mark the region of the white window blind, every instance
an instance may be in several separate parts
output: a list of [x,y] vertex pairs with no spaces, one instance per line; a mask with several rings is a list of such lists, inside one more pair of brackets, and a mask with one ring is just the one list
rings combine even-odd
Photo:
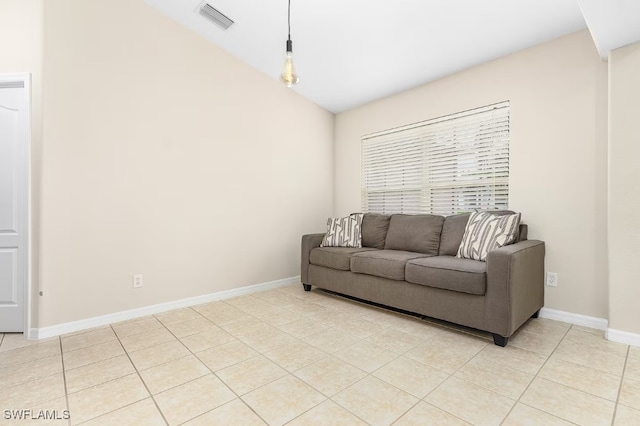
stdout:
[[364,212],[395,213],[428,213],[446,215],[476,210],[507,209],[509,186],[509,123],[510,105],[508,101],[365,136],[362,139],[362,208]]

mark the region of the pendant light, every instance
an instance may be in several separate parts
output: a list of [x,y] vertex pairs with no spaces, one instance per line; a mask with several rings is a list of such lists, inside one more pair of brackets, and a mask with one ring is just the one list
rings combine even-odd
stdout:
[[290,6],[291,0],[288,0],[288,38],[286,42],[286,59],[283,72],[280,77],[282,82],[288,87],[291,87],[299,82],[299,78],[295,70],[292,57],[292,42],[290,34],[290,30],[291,26],[290,21]]

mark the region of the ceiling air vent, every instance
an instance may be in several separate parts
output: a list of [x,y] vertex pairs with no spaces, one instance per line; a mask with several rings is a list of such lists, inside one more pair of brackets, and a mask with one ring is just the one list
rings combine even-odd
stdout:
[[205,3],[199,8],[199,14],[212,22],[224,30],[229,29],[235,22],[209,4]]

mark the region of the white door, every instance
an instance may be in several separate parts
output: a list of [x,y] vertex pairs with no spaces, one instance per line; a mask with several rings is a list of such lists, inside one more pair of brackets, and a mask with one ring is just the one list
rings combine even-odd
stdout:
[[28,75],[0,75],[0,332],[26,332],[26,323],[28,260],[27,236],[28,226],[28,170],[30,134],[30,99]]

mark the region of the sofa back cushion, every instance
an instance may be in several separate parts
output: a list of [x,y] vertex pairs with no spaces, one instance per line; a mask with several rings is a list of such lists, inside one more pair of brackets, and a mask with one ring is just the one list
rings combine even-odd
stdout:
[[526,241],[528,237],[528,225],[526,224],[520,223],[519,228],[519,233],[516,242],[522,241]]
[[[471,213],[463,213],[445,217],[442,231],[439,251],[439,255],[456,256],[463,237],[468,220]],[[528,229],[526,224],[520,224],[520,231],[516,242],[527,240],[527,233]],[[514,214],[515,212],[508,210],[497,210],[493,211],[488,211],[489,213],[501,216],[501,215]]]
[[439,250],[439,255],[456,256],[465,231],[465,228],[471,213],[464,213],[462,214],[452,215],[445,218],[441,235],[441,238]]
[[389,215],[370,213],[365,213],[362,224],[362,247],[369,247],[379,249],[384,249],[391,216]]
[[441,216],[425,214],[417,215],[394,214],[391,217],[384,248],[394,250],[401,250],[427,254],[437,256],[439,247],[441,233],[445,217]]

